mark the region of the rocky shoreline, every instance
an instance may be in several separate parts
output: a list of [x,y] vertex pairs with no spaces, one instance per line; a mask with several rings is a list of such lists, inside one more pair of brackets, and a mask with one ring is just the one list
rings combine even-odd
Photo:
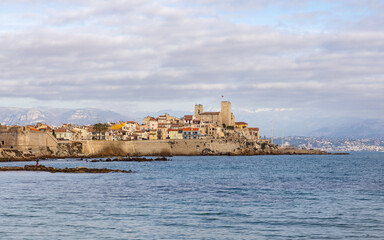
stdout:
[[127,156],[129,157],[122,157],[102,159],[96,159],[89,161],[92,162],[145,162],[162,161],[171,161],[171,160],[165,157],[158,157],[154,159],[152,158],[148,158],[142,157],[144,158],[138,157],[131,157]]
[[[174,157],[172,156],[159,156],[155,158],[147,158],[144,156],[134,156],[136,157],[128,156],[105,155],[95,155],[87,156],[81,155],[59,156],[48,156],[34,157],[28,156],[6,157],[0,157],[0,162],[30,162],[38,160],[59,159],[68,159],[73,158],[82,160],[93,159],[88,162],[142,162],[165,161],[170,161],[169,157]],[[208,154],[198,155],[194,154],[176,155],[179,156],[251,156],[274,155],[347,155],[350,153],[330,153],[318,150],[307,150],[297,149],[300,151],[275,151],[266,153],[260,152],[253,153],[235,154],[228,153],[222,154]]]
[[25,165],[24,167],[14,166],[6,166],[0,167],[0,172],[3,171],[31,171],[46,172],[55,173],[59,172],[64,173],[109,173],[113,172],[126,173],[132,173],[132,171],[130,170],[116,170],[104,168],[102,169],[89,168],[85,167],[67,168],[61,168],[47,167],[43,165]]
[[[0,148],[0,162],[21,161],[34,161],[38,159],[73,158],[93,159],[118,157],[116,158],[121,161],[135,161],[134,158],[149,156],[158,156],[159,158],[171,156],[242,156],[265,155],[318,155],[341,154],[339,153],[328,153],[324,151],[314,149],[282,148],[267,141],[251,141],[235,139],[217,139],[213,140],[180,140],[158,141],[98,141],[70,142],[59,143],[57,148],[53,149],[43,146],[35,150],[31,149],[30,145],[11,148]],[[138,161],[145,161],[143,160],[135,159]]]

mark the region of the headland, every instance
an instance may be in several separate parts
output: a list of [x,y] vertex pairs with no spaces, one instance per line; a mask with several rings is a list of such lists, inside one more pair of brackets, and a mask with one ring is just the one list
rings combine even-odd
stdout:
[[227,101],[221,101],[221,112],[204,112],[201,104],[195,105],[195,114],[179,118],[166,114],[155,117],[149,116],[145,117],[142,124],[132,121],[123,121],[115,123],[99,123],[92,125],[83,126],[68,124],[64,124],[60,127],[53,127],[43,123],[25,126],[0,126],[0,161],[20,161],[33,160],[39,158],[90,158],[120,156],[173,156],[224,155],[236,156],[245,155],[270,155],[293,154],[329,154],[323,151],[310,149],[300,149],[292,147],[278,147],[269,140],[260,138],[259,128],[251,127],[245,122],[235,122],[235,117],[231,110],[231,103]]
[[252,140],[231,138],[223,139],[185,139],[163,140],[127,141],[112,141],[100,140],[78,141],[56,141],[50,133],[30,131],[22,128],[18,128],[8,134],[16,137],[11,147],[0,147],[0,161],[31,161],[36,159],[53,158],[84,158],[140,156],[183,156],[214,155],[218,156],[223,155],[230,156],[253,155],[314,154],[329,154],[324,151],[292,148],[280,148],[267,140]]

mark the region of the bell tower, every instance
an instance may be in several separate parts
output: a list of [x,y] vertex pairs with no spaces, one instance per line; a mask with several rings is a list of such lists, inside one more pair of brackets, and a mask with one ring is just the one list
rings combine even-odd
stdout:
[[199,115],[202,113],[203,113],[203,105],[201,104],[196,104],[195,107],[195,117],[196,119],[200,119]]
[[221,119],[223,124],[225,124],[225,126],[232,126],[235,124],[232,121],[231,103],[228,101],[222,101],[221,104]]

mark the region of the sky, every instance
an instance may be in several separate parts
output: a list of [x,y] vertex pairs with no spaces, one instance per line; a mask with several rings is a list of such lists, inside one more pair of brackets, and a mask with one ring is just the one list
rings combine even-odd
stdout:
[[230,0],[226,1],[212,0],[139,0],[34,0],[0,0],[0,107],[30,107],[97,108],[115,111],[132,117],[164,110],[191,113],[195,104],[204,104],[205,110],[219,110],[221,100],[231,101],[236,121],[245,121],[255,127],[262,127],[267,134],[273,123],[276,130],[288,134],[303,134],[309,130],[350,120],[369,119],[384,119],[384,8],[384,0]]

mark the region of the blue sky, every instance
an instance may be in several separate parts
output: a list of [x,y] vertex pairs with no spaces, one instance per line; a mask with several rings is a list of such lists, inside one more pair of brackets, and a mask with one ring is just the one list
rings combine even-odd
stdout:
[[184,0],[140,1],[116,0],[104,1],[88,0],[46,1],[8,0],[0,2],[0,107],[36,107],[40,106],[73,108],[92,107],[116,111],[129,116],[140,116],[144,114],[164,110],[181,112],[192,111],[194,103],[202,103],[209,109],[219,108],[222,95],[231,102],[237,119],[265,129],[269,128],[272,119],[281,128],[288,128],[287,134],[309,133],[310,129],[341,122],[375,118],[384,120],[384,69],[384,2],[380,0],[324,0],[316,1],[294,0],[290,1],[250,0],[198,0],[193,2]]

